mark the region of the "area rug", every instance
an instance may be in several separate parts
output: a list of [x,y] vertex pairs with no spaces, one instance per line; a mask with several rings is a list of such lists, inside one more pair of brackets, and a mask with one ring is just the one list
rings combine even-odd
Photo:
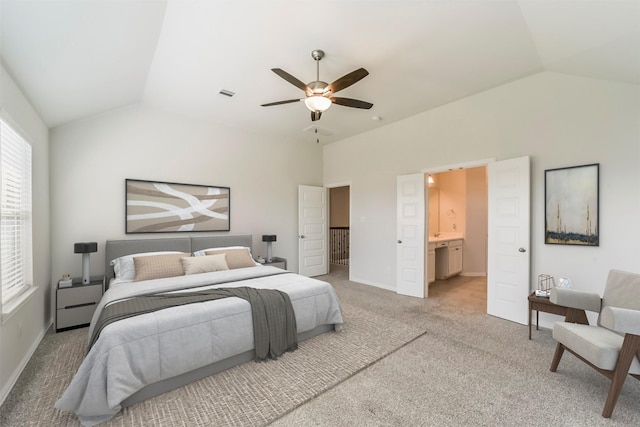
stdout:
[[[125,409],[104,425],[111,426],[147,426],[151,425],[192,426],[251,426],[268,424],[322,393],[330,389],[425,333],[422,329],[346,304],[342,304],[345,325],[342,331],[326,333],[302,342],[295,352],[285,354],[277,360],[264,363],[249,362]],[[68,385],[82,361],[86,344],[86,334],[74,334],[58,348],[42,385],[42,392],[33,404],[26,424],[33,426],[80,426],[74,414],[57,410],[53,406]]]

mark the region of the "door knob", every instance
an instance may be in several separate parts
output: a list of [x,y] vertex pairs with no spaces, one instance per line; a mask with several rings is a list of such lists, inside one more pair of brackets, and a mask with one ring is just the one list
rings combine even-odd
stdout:
[[398,240],[397,243],[400,244],[403,242],[400,240]]
[[521,247],[517,250],[520,250],[518,251],[522,253],[526,252],[526,249]]
[[304,235],[300,235],[299,238],[303,239],[306,237]]

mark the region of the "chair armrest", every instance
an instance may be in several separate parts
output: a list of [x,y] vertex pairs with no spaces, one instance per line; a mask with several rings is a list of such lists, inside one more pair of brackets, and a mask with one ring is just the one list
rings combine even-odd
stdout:
[[596,293],[564,288],[551,288],[550,301],[555,304],[567,307],[591,311],[595,312],[599,312],[601,308],[601,297]]
[[628,333],[636,335],[640,335],[640,310],[627,309],[607,306],[603,308],[600,317],[600,324],[605,327],[614,331],[622,333]]

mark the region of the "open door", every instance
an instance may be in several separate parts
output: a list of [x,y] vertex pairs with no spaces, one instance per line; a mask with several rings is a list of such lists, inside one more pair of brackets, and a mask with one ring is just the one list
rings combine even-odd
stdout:
[[422,298],[425,294],[425,265],[424,261],[425,245],[425,198],[424,173],[397,176],[397,243],[396,290],[398,294]]
[[522,157],[488,164],[488,267],[487,290],[487,313],[502,318],[523,324],[528,324],[528,296],[530,288],[530,257],[529,253],[530,241],[530,170],[529,157]]
[[299,274],[310,277],[327,274],[328,270],[327,255],[327,229],[328,225],[327,214],[327,191],[324,187],[306,186],[300,185],[298,194],[299,214],[298,218],[299,258]]

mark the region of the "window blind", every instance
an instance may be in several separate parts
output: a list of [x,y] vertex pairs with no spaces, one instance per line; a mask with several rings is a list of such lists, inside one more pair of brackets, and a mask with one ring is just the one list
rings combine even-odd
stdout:
[[32,238],[31,165],[32,161],[30,144],[26,141],[4,121],[0,119],[0,145],[1,193],[0,216],[1,300],[3,305],[27,290],[32,284]]

